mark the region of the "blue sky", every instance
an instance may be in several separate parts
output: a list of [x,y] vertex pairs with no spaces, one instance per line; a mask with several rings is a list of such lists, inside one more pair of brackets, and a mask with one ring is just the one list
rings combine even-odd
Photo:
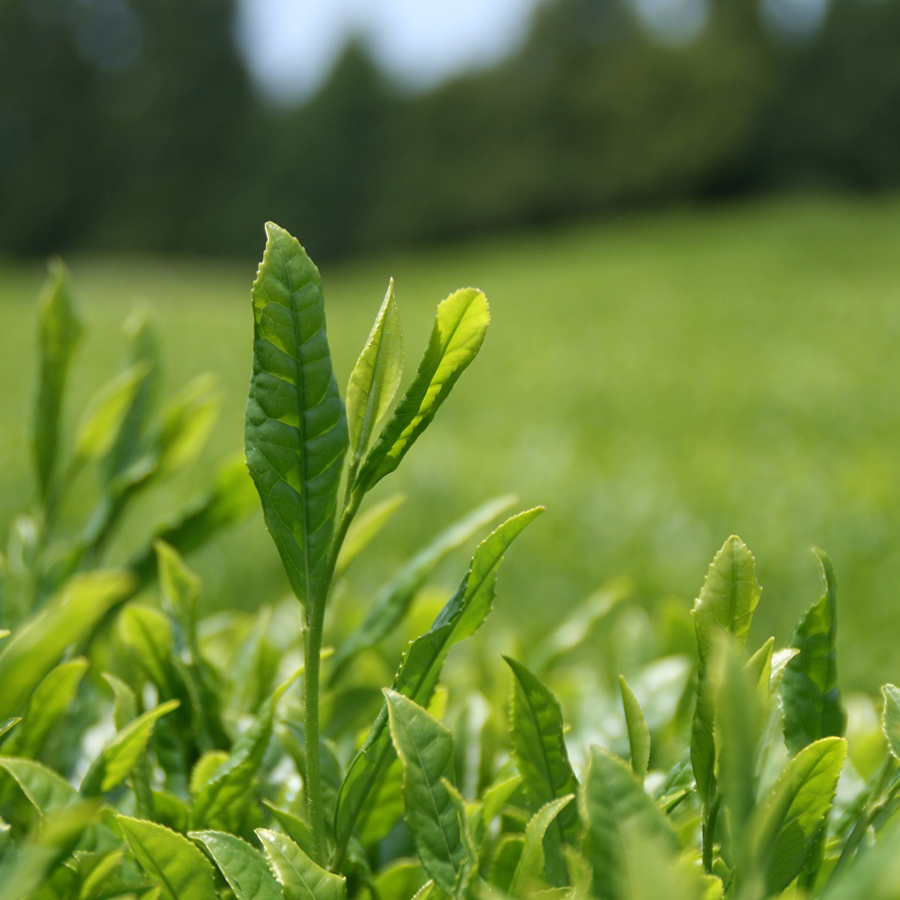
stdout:
[[532,11],[543,0],[240,0],[239,39],[256,77],[271,94],[288,99],[301,97],[316,89],[351,33],[364,35],[383,67],[400,80],[422,86],[434,84],[459,71],[487,65],[506,55],[521,42],[527,31]]

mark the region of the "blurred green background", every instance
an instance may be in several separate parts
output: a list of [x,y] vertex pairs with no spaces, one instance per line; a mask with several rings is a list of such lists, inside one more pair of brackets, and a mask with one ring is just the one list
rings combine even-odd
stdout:
[[[223,412],[201,464],[141,503],[110,558],[117,561],[172,506],[201,491],[215,463],[240,449],[250,360],[249,288],[263,244],[262,221],[273,218],[297,235],[323,267],[330,337],[340,382],[345,382],[390,276],[396,277],[410,371],[425,344],[435,303],[457,286],[476,283],[490,296],[494,321],[486,346],[426,436],[384,490],[407,492],[408,504],[354,574],[361,599],[425,538],[487,496],[511,491],[550,510],[513,552],[499,589],[508,624],[535,636],[606,579],[625,574],[648,609],[660,610],[671,595],[689,605],[718,546],[735,531],[755,550],[765,591],[756,628],[786,642],[793,621],[820,590],[811,545],[823,546],[835,560],[841,602],[842,683],[866,688],[897,677],[894,642],[900,574],[897,387],[900,316],[900,4],[897,0],[647,2],[568,0],[539,4],[521,43],[499,61],[428,85],[403,82],[383,70],[362,36],[350,41],[320,85],[300,99],[276,97],[253,77],[235,39],[236,9],[224,0],[4,0],[0,16],[0,523],[33,502],[26,436],[35,372],[35,305],[48,253],[65,254],[89,333],[73,371],[69,419],[123,360],[122,323],[135,303],[147,303],[161,342],[169,392],[204,369],[217,372],[225,392]],[[286,590],[259,516],[191,561],[204,576],[207,605],[253,608]],[[452,582],[465,566],[463,553],[441,575]]]

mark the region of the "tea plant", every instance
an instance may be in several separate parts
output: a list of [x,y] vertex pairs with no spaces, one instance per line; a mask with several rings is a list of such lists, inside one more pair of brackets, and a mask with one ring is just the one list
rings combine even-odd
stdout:
[[[351,565],[397,514],[402,498],[389,495],[364,508],[373,488],[394,473],[482,345],[489,319],[486,299],[477,289],[458,290],[440,303],[429,342],[407,390],[394,405],[403,373],[398,312],[391,282],[342,399],[331,365],[319,273],[294,237],[269,224],[267,246],[253,289],[253,369],[246,415],[246,462],[294,596],[251,614],[198,615],[199,582],[182,557],[246,511],[252,481],[231,467],[205,498],[165,524],[125,566],[104,569],[108,545],[134,495],[197,455],[214,403],[208,388],[192,388],[153,416],[155,358],[145,325],[133,329],[129,367],[89,406],[66,458],[62,410],[68,367],[80,330],[63,269],[55,266],[41,306],[41,357],[33,445],[39,499],[35,512],[16,520],[0,571],[0,615],[8,630],[0,650],[0,900],[118,898],[293,900],[356,898],[600,898],[606,900],[900,897],[895,874],[900,843],[900,687],[885,685],[879,729],[844,734],[846,719],[835,667],[836,584],[830,561],[818,550],[824,589],[781,650],[772,637],[751,652],[747,647],[761,591],[750,550],[734,536],[716,554],[691,612],[671,606],[650,617],[618,583],[607,586],[519,658],[482,647],[483,663],[445,674],[449,651],[479,630],[490,613],[502,556],[542,508],[514,514],[481,540],[457,589],[440,603],[430,628],[417,625],[436,598],[428,583],[437,564],[510,508],[511,498],[496,498],[431,537],[379,591],[354,586]],[[97,506],[72,537],[60,512],[82,469],[97,473]]]

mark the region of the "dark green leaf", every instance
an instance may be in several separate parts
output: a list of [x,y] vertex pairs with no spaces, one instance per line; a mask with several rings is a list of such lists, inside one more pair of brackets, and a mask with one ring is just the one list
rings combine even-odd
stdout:
[[845,719],[837,683],[836,646],[836,583],[830,559],[822,550],[814,550],[822,569],[824,591],[822,597],[808,609],[796,627],[790,644],[800,652],[787,663],[782,680],[782,696],[784,708],[784,736],[790,752],[794,755],[811,743],[827,736],[840,736],[843,732]]
[[315,603],[324,591],[326,557],[331,543],[339,483],[348,442],[347,422],[332,368],[325,330],[325,318],[319,273],[296,239],[276,225],[268,223],[266,250],[253,286],[254,334],[253,370],[246,412],[246,444],[247,464],[261,498],[266,524],[278,549],[293,590],[302,603]]

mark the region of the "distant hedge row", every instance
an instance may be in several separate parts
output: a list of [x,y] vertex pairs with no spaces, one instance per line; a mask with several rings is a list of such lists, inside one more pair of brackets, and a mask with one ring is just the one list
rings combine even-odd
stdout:
[[388,243],[397,245],[644,204],[771,188],[883,189],[900,182],[900,0],[833,0],[823,26],[805,38],[788,39],[766,27],[755,0],[711,0],[709,21],[698,39],[685,48],[659,45],[642,29],[627,0],[558,0],[541,9],[525,47],[503,64],[424,93],[406,94],[384,78],[361,45],[350,44],[319,94],[297,109],[272,109],[259,98],[233,46],[233,0],[5,0],[0,13],[0,253],[39,254],[80,248],[252,254],[260,219],[274,219],[312,237],[310,251],[326,258]]

